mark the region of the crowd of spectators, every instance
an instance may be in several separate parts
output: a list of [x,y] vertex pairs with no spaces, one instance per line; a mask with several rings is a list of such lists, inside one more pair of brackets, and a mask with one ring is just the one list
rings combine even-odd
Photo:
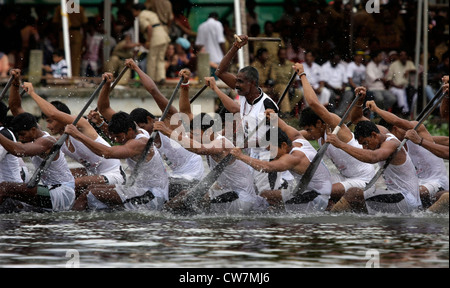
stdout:
[[[261,74],[261,86],[275,98],[279,97],[291,76],[291,62],[305,62],[308,76],[322,102],[338,113],[344,111],[356,85],[367,85],[374,99],[387,109],[398,109],[399,113],[408,114],[417,94],[411,81],[413,73],[422,73],[422,63],[413,63],[416,32],[417,1],[392,0],[382,6],[379,13],[368,13],[365,8],[366,0],[357,1],[357,5],[344,4],[342,0],[335,0],[329,4],[324,0],[285,0],[283,4],[284,12],[277,21],[267,21],[261,27],[256,13],[257,1],[247,0],[247,34],[251,36],[280,37],[282,43],[266,42],[250,42],[248,46],[250,63],[259,69]],[[112,17],[112,29],[111,50],[109,55],[103,55],[103,4],[99,5],[97,16],[86,17],[82,6],[80,13],[69,13],[72,76],[98,76],[107,71],[117,73],[121,70],[123,60],[130,57],[140,60],[140,67],[159,83],[164,83],[166,78],[177,77],[177,71],[187,67],[196,75],[198,52],[208,52],[212,58],[210,62],[212,75],[224,54],[233,42],[234,29],[227,19],[228,15],[209,14],[204,16],[204,21],[195,32],[188,20],[192,5],[189,0],[146,0],[145,8],[130,1],[113,3],[117,12]],[[0,9],[0,30],[5,41],[0,42],[0,76],[5,77],[9,66],[21,69],[27,74],[30,50],[39,49],[44,52],[43,71],[51,75],[55,57],[63,47],[59,6],[43,5],[28,6],[24,5],[2,5]],[[427,97],[431,97],[438,88],[443,74],[448,75],[448,6],[429,10],[429,59]],[[282,112],[291,113],[298,102],[298,93],[293,91],[282,105]],[[134,22],[135,16],[140,22],[139,39],[135,39]],[[149,31],[160,33],[157,42]]]

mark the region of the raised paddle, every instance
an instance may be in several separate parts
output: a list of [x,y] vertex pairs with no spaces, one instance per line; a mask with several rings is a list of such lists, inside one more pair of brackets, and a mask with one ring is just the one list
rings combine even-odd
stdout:
[[208,86],[206,85],[204,85],[190,100],[191,105],[205,90],[206,90]]
[[422,111],[416,118],[416,119],[420,119],[425,115],[426,111],[432,107],[434,102],[438,99],[442,90],[444,86],[442,85],[438,91],[437,91],[435,95],[432,99],[426,106]]
[[[45,160],[41,162],[41,164],[35,172],[29,181],[27,185],[28,188],[34,188],[38,184],[43,173],[50,165],[55,158],[58,152],[64,143],[67,139],[69,135],[64,133],[58,140],[54,145]],[[103,80],[91,96],[72,124],[76,125],[95,98],[105,84],[107,80]]]
[[[69,135],[64,133],[53,146],[50,152],[46,158],[36,170],[27,184],[27,188],[32,188],[36,187],[40,180],[43,172],[48,168],[53,161],[61,147],[67,139]],[[83,116],[86,111],[90,105],[106,83],[106,80],[102,80],[100,84],[90,97],[89,99],[72,124],[76,126],[76,125]],[[112,84],[111,86],[112,90],[117,84],[128,68],[129,67],[124,67],[124,68]],[[23,90],[21,93],[21,96],[27,91]]]
[[[153,144],[154,140],[156,137],[158,132],[157,131],[153,131],[148,140],[144,149],[144,150],[140,156],[130,176],[130,180],[127,184],[127,186],[133,186],[140,171],[140,167],[145,160],[150,149]],[[185,78],[181,77],[175,89],[172,94],[166,107],[160,119],[160,121],[164,121],[167,116],[168,113],[176,95],[184,79]]]
[[11,76],[5,86],[0,95],[0,101],[2,101],[4,97],[6,94],[6,93],[11,85],[12,85],[12,81],[14,80],[14,76]]
[[[300,197],[301,198],[306,189],[320,164],[322,159],[330,144],[330,143],[326,142],[319,150],[311,162],[294,191],[294,198]],[[332,133],[337,136],[345,120],[362,95],[363,94],[358,94],[353,101],[345,113],[338,125],[334,129]]]
[[[379,168],[374,176],[366,186],[364,190],[366,190],[365,191],[369,189],[376,183],[379,178],[384,172],[397,153],[399,152],[408,140],[408,139],[405,138],[398,147],[386,160],[383,166]],[[417,124],[414,128],[414,130],[417,130],[420,126],[428,117],[435,109],[440,103],[445,95],[445,93],[442,93],[438,99],[430,109],[427,104],[428,110],[425,110],[420,113],[421,118],[417,118],[418,123]]]
[[294,81],[297,75],[297,73],[293,73],[293,74],[290,79],[287,86],[286,87],[282,95],[278,101],[277,104],[278,108],[282,102],[284,98],[287,94],[289,90],[290,87]]
[[[282,41],[281,38],[267,37],[248,37],[248,41],[257,41],[274,42],[280,42]],[[241,42],[243,40],[236,34],[235,33],[234,38],[239,42]]]

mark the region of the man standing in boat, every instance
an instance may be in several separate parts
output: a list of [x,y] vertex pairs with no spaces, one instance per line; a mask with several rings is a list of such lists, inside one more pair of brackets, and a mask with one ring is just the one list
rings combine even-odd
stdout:
[[[279,113],[279,109],[276,103],[266,94],[262,90],[259,86],[259,74],[256,68],[249,66],[243,68],[235,75],[229,72],[230,66],[239,49],[248,43],[248,35],[239,36],[241,43],[237,39],[224,57],[215,73],[224,82],[231,88],[236,90],[239,96],[240,105],[233,101],[229,101],[223,102],[226,109],[231,113],[240,113],[241,120],[244,131],[244,136],[248,135],[249,131],[253,131],[265,117],[265,110],[272,109],[275,113]],[[268,191],[280,188],[281,173],[272,172],[268,173],[253,170],[254,181],[260,195],[263,191]],[[250,153],[251,157],[265,161],[269,161],[271,157],[271,152],[261,147],[250,147]],[[268,127],[264,128],[260,128],[253,138],[248,139],[248,143],[263,143]]]

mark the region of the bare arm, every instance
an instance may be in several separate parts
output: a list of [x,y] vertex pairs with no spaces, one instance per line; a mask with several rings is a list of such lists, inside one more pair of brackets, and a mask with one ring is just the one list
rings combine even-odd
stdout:
[[366,88],[364,87],[357,87],[355,90],[355,94],[362,94],[362,95],[358,100],[356,104],[350,113],[350,117],[352,124],[356,124],[361,121],[368,121],[369,119],[364,116],[363,113],[363,105],[365,100],[366,94]]
[[442,78],[444,85],[443,91],[447,94],[445,95],[440,107],[440,114],[442,118],[448,121],[449,121],[450,116],[449,107],[449,101],[450,103],[449,96],[449,76],[447,75]]
[[416,144],[421,146],[428,150],[438,157],[449,160],[449,146],[438,144],[425,138],[420,136],[415,130],[411,129],[406,132],[405,137],[407,139],[411,141]]
[[256,170],[267,173],[272,172],[283,172],[289,170],[294,169],[300,161],[299,162],[299,158],[292,155],[287,154],[283,156],[276,160],[270,161],[264,161],[250,157],[250,156],[243,154],[241,148],[233,148],[230,153],[236,157],[236,159],[240,160],[244,162],[249,165]]
[[[126,59],[125,63],[129,68],[137,72],[141,80],[141,82],[147,91],[151,94],[161,111],[164,111],[169,103],[169,101],[160,91],[152,78],[142,71],[133,59]],[[170,117],[178,112],[174,106],[170,106],[168,114],[166,119],[170,121]]]
[[224,106],[229,112],[234,114],[240,112],[240,105],[237,103],[227,95],[220,90],[217,85],[215,81],[214,77],[206,77],[205,80],[207,86],[208,86],[218,95]]
[[103,86],[98,98],[97,103],[97,107],[100,114],[108,121],[112,120],[112,116],[117,112],[111,108],[109,96],[110,96],[112,79],[113,79],[113,75],[110,73],[104,73],[102,76],[103,80],[106,80],[106,82],[104,86]]
[[14,80],[10,88],[10,94],[8,104],[12,114],[15,116],[26,112],[22,107],[21,102],[22,104],[22,102],[19,91],[20,83],[20,79],[21,71],[18,69],[12,69],[10,73],[13,77],[14,75]]
[[0,134],[0,145],[2,146],[11,154],[18,157],[24,157],[41,156],[45,154],[49,150],[53,147],[54,143],[52,140],[45,138],[39,138],[32,142],[26,143],[16,142],[12,141]]
[[[65,124],[71,124],[77,117],[63,112],[59,110],[53,105],[38,95],[35,91],[31,83],[25,82],[24,87],[27,91],[27,92],[38,105],[44,114],[48,117]],[[95,140],[98,136],[98,135],[94,128],[90,125],[86,119],[82,118],[78,121],[77,126],[81,131],[89,137]]]
[[243,42],[239,42],[236,40],[230,49],[225,55],[215,73],[218,78],[219,78],[230,87],[230,88],[235,89],[236,85],[236,76],[229,72],[229,69],[234,57],[235,57],[239,49],[241,48],[248,43],[248,36],[244,35],[239,36],[239,37],[242,41]]
[[399,144],[394,141],[384,141],[379,148],[375,150],[363,149],[352,146],[346,143],[341,141],[337,136],[330,133],[331,134],[327,134],[327,138],[326,142],[327,142],[340,149],[341,149],[349,154],[353,157],[363,162],[372,164],[387,160],[396,150]]
[[74,125],[71,124],[66,126],[65,132],[70,135],[84,144],[92,151],[97,155],[103,157],[107,159],[124,159],[136,157],[140,156],[146,145],[146,141],[135,140],[131,140],[127,141],[125,145],[121,145],[108,147],[91,139],[80,132]]
[[[194,116],[192,112],[191,107],[189,96],[189,85],[182,85],[180,94],[179,105],[180,112],[185,114],[188,115],[190,122],[194,117]],[[189,82],[189,79],[191,74],[190,70],[186,69],[182,69],[180,72],[180,77],[184,77],[183,83],[185,83]]]

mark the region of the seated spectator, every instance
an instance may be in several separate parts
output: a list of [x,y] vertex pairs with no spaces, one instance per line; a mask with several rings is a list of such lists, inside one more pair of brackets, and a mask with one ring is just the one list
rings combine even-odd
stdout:
[[[191,70],[192,71],[194,71],[195,62],[196,58],[195,54],[191,52],[191,43],[187,39],[179,37],[176,41],[175,44],[175,51],[177,55],[178,60],[177,67],[178,71],[183,70],[181,69],[187,68]],[[177,74],[176,78],[179,75]]]
[[64,58],[64,51],[62,50],[58,50],[53,53],[53,62],[50,66],[46,65],[43,67],[45,72],[50,73],[51,73],[52,77],[57,78],[63,78],[68,76],[68,69],[66,60]]
[[407,52],[403,50],[399,55],[399,59],[392,63],[389,67],[388,72],[386,78],[389,82],[390,86],[389,90],[397,97],[397,104],[402,113],[406,114],[410,112],[410,105],[408,101],[407,89],[410,84],[409,77],[409,73],[416,72],[416,68],[414,64],[411,60],[408,60],[408,56]]
[[174,78],[178,76],[177,70],[178,72],[178,55],[176,54],[175,45],[174,43],[170,43],[168,47],[166,53],[165,62],[167,63],[165,64],[166,70],[166,77],[169,78]]
[[382,63],[384,53],[380,50],[371,52],[372,60],[367,64],[366,69],[366,84],[368,92],[368,96],[372,95],[377,106],[385,110],[390,110],[396,102],[396,98],[394,94],[386,89],[386,85],[387,81],[385,78],[385,71],[387,70],[387,66]]
[[[321,76],[321,66],[315,62],[315,55],[312,51],[308,51],[305,56],[305,62],[303,66],[308,80],[315,92],[319,100],[322,105],[327,106],[329,102],[331,96],[331,92],[325,87],[323,81],[321,81],[322,77]],[[301,85],[301,82],[298,78],[298,80]]]
[[346,84],[348,80],[346,76],[346,69],[345,65],[341,61],[341,57],[338,53],[333,53],[331,59],[322,65],[322,69],[321,80],[324,84],[325,87],[331,91],[330,106],[331,112],[341,111],[340,107],[343,101],[340,101],[343,94],[345,92]]

